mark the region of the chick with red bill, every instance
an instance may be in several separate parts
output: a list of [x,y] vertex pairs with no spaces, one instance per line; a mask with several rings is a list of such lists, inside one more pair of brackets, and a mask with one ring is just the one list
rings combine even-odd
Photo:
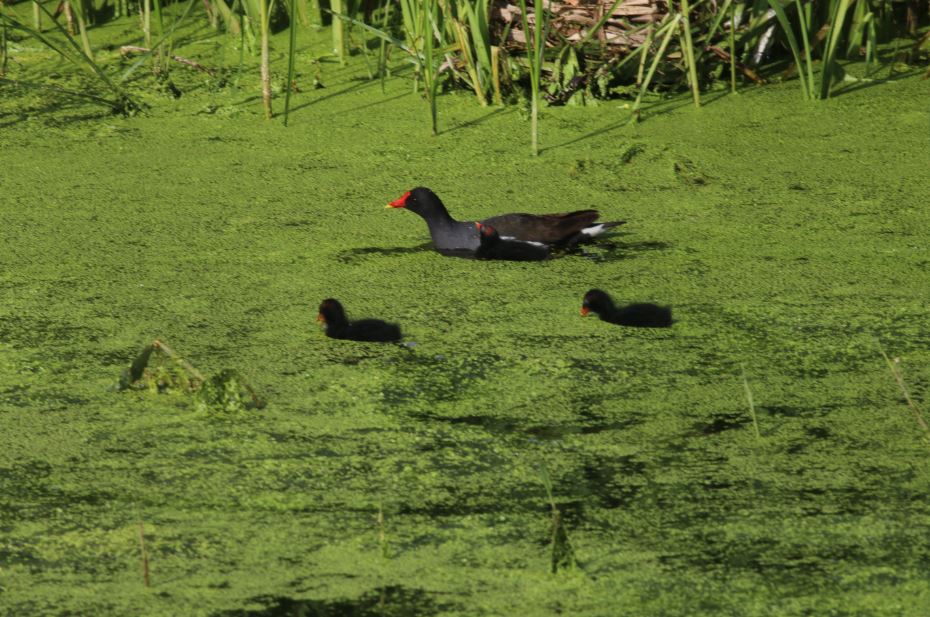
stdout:
[[592,311],[603,321],[613,324],[634,327],[643,327],[656,328],[669,327],[673,324],[671,308],[651,303],[635,303],[624,306],[617,307],[610,296],[605,292],[599,289],[591,289],[584,296],[581,311],[581,316],[586,316]]

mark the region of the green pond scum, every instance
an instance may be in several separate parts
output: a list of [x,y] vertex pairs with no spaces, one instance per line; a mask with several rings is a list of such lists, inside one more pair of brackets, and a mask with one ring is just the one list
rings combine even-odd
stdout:
[[[345,67],[305,46],[298,53],[298,80],[318,74],[325,87],[292,93],[289,126],[263,119],[257,75],[218,87],[207,75],[175,67],[171,75],[182,97],[134,87],[149,109],[130,118],[52,91],[0,84],[0,615],[179,616],[369,615],[776,616],[925,617],[930,606],[930,444],[881,352],[887,352],[916,406],[926,410],[930,376],[930,100],[927,82],[910,75],[838,90],[830,100],[805,104],[794,82],[705,95],[699,110],[684,96],[645,102],[643,123],[629,125],[629,101],[540,110],[540,157],[528,156],[527,121],[516,106],[480,108],[467,92],[438,96],[439,136],[429,135],[428,110],[403,69],[380,86],[357,57]],[[418,184],[431,187],[460,220],[510,211],[551,212],[593,207],[625,226],[579,251],[539,263],[449,259],[430,250],[423,220],[383,205]],[[203,396],[119,387],[120,374],[158,337],[210,380]],[[327,296],[340,299],[353,317],[376,316],[401,326],[405,345],[327,339],[315,321],[316,307]],[[624,328],[579,315],[583,294],[601,288],[618,301],[671,305],[676,323],[669,329]],[[25,40],[10,63],[11,78],[83,83],[71,68]],[[211,33],[202,33],[174,51],[216,66],[224,52]],[[92,32],[121,45],[121,21]],[[254,410],[245,383],[267,404]],[[140,532],[143,527],[149,586],[145,584]],[[285,70],[278,41],[273,71]]]

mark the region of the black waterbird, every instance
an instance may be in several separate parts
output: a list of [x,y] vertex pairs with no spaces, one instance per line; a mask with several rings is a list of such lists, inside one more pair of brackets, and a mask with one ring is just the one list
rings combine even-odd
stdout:
[[637,327],[671,327],[672,323],[671,307],[661,306],[651,303],[635,303],[620,307],[616,307],[613,301],[607,293],[599,289],[591,289],[584,296],[580,315],[585,316],[592,311],[597,314],[601,320],[618,325]]
[[[570,246],[597,236],[606,230],[625,223],[621,221],[595,223],[599,215],[597,210],[589,209],[565,213],[539,215],[523,213],[504,214],[483,219],[477,222],[493,227],[504,240],[515,240],[557,246]],[[427,223],[434,246],[438,252],[446,255],[471,256],[480,249],[481,241],[474,221],[457,221],[451,216],[438,196],[430,189],[417,186],[386,206],[392,208],[405,208],[421,216]]]
[[363,319],[349,322],[341,303],[337,300],[329,298],[322,301],[319,307],[317,321],[323,323],[326,336],[336,339],[373,342],[388,342],[401,340],[401,331],[398,325],[390,323],[377,319]]

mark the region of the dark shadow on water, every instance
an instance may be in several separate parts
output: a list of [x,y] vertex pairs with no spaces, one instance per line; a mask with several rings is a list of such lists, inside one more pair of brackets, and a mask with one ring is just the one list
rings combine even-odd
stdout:
[[659,241],[621,242],[612,238],[617,236],[597,242],[581,245],[572,250],[570,254],[582,256],[598,263],[613,263],[634,257],[639,253],[658,251],[663,251],[671,248],[671,244]]
[[531,439],[539,441],[555,441],[560,440],[570,435],[587,435],[610,431],[627,429],[641,422],[638,418],[631,418],[623,421],[607,422],[593,422],[582,424],[534,425],[512,418],[500,418],[488,416],[474,415],[447,417],[434,415],[421,416],[424,420],[444,422],[455,425],[466,425],[479,427],[491,433],[507,435],[524,435]]
[[500,115],[513,113],[514,109],[505,107],[499,107],[489,113],[473,120],[466,121],[445,130],[439,131],[439,135],[442,135],[454,132],[462,129],[471,128],[482,124],[494,117]]
[[783,406],[776,405],[760,406],[758,409],[760,413],[765,413],[773,417],[785,417],[789,418],[800,417],[816,417],[826,415],[837,409],[840,405],[832,404],[825,404],[815,408],[807,407]]
[[[600,263],[611,263],[635,257],[638,253],[667,250],[673,245],[659,241],[624,242],[609,239],[628,234],[615,234],[604,240],[578,246],[563,253],[555,253],[554,258],[578,256]],[[358,247],[344,250],[336,254],[336,258],[340,263],[349,264],[371,257],[394,257],[427,252],[438,252],[447,257],[474,258],[473,252],[467,251],[459,254],[451,251],[437,251],[430,241],[415,246],[399,247]]]
[[371,256],[384,257],[390,257],[407,255],[430,251],[433,251],[433,246],[431,242],[427,242],[422,244],[410,247],[360,247],[343,250],[336,255],[336,259],[341,263],[353,263]]
[[578,489],[597,499],[601,507],[608,509],[621,508],[629,506],[639,493],[645,483],[644,474],[647,465],[632,455],[625,456],[591,458],[581,469],[581,478],[577,485]]
[[[691,98],[683,95],[671,99],[661,100],[641,108],[642,121],[648,121],[648,117],[664,115],[693,104]],[[597,137],[602,136],[630,125],[630,115],[626,115],[623,120],[556,145],[541,149],[540,153],[563,148]],[[714,102],[727,95],[726,90],[717,96],[705,96],[702,100],[702,104],[706,105]]]
[[296,599],[287,597],[261,596],[251,599],[250,602],[264,605],[264,608],[247,610],[241,609],[213,613],[212,617],[428,617],[455,607],[438,604],[428,593],[420,589],[412,589],[400,586],[389,586],[376,589],[353,600],[324,600]]
[[747,412],[733,412],[714,415],[710,422],[699,422],[694,425],[695,434],[699,436],[706,436],[715,435],[730,430],[742,428],[752,421]]
[[346,115],[366,109],[382,105],[392,101],[406,97],[411,96],[411,92],[405,92],[400,94],[385,98],[371,103],[344,110],[344,114]]
[[[329,91],[318,97],[304,102],[290,109],[291,113],[296,112],[330,99],[352,92],[377,86],[380,84],[379,80],[373,79],[362,78],[353,81],[346,87],[339,90],[334,90],[332,86],[328,89]],[[397,96],[389,98],[386,98],[381,101],[360,107],[355,109],[360,109],[390,101],[402,97]],[[394,71],[395,76],[402,74],[405,71]],[[339,114],[345,114],[340,111]],[[401,96],[406,96],[406,93]]]
[[[859,81],[833,89],[830,94],[830,98],[834,98],[846,95],[862,90],[905,79],[912,78],[924,72],[924,68],[920,68],[889,75],[883,78],[875,76],[866,78],[872,81]],[[873,74],[877,74],[881,69],[887,69],[884,62],[882,67],[876,70]],[[893,61],[893,55],[890,59],[886,61],[889,63]]]

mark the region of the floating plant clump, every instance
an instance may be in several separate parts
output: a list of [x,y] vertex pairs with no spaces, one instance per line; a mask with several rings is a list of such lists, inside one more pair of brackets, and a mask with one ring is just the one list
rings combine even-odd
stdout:
[[218,411],[233,412],[264,407],[264,402],[258,398],[253,389],[244,381],[239,373],[232,369],[224,369],[204,382],[197,393],[197,408],[202,411]]
[[146,346],[129,367],[122,372],[120,379],[120,389],[146,390],[159,393],[182,392],[193,392],[199,390],[204,381],[202,374],[159,339],[155,339],[151,344]]
[[265,402],[257,396],[253,388],[234,369],[225,369],[210,378],[205,378],[203,374],[180,356],[158,338],[146,346],[129,367],[121,373],[119,390],[144,390],[154,393],[183,393],[196,395],[198,409],[202,411],[214,410],[231,412],[249,409],[264,408]]

